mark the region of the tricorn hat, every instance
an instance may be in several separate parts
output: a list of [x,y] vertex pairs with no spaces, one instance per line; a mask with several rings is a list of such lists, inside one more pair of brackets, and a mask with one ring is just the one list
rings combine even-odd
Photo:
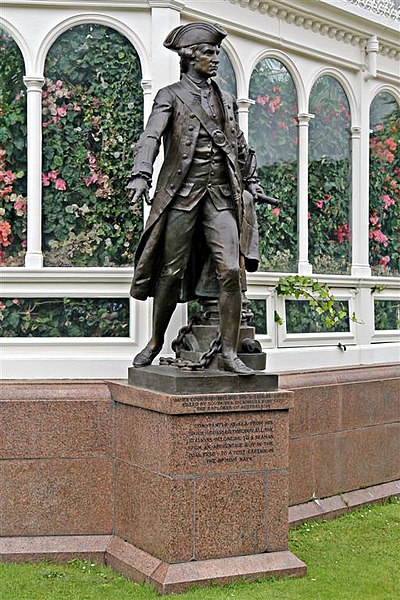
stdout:
[[212,24],[201,22],[197,22],[179,26],[170,32],[164,42],[164,46],[170,50],[177,51],[181,48],[203,43],[216,45],[220,45],[223,39],[227,36],[227,32],[222,27],[217,24]]

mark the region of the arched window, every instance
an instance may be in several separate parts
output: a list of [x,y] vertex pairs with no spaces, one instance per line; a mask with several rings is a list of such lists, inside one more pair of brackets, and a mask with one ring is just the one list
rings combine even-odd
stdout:
[[221,48],[219,57],[220,63],[218,69],[218,75],[214,78],[223,91],[229,92],[236,97],[237,95],[237,85],[236,76],[232,64],[228,55],[225,50]]
[[400,272],[400,156],[399,152],[400,132],[400,108],[393,96],[385,91],[376,96],[371,105],[370,116],[370,225],[369,233],[370,243],[370,262],[373,274],[399,276]]
[[26,213],[27,209],[26,186],[26,102],[25,89],[23,81],[24,71],[24,63],[22,55],[16,43],[4,30],[0,29],[0,54],[2,58],[0,62],[0,266],[23,266],[26,244]]
[[297,95],[291,75],[281,62],[272,58],[265,58],[257,64],[252,74],[250,82],[250,98],[256,102],[250,107],[249,120],[249,142],[256,149],[258,164],[258,175],[266,194],[281,199],[281,207],[272,209],[265,205],[258,205],[257,209],[259,225],[261,261],[260,266],[261,270],[291,272],[295,270],[297,257],[297,170],[298,166]]
[[310,112],[316,116],[310,121],[309,140],[309,257],[315,273],[329,273],[333,274],[348,273],[350,268],[350,249],[351,239],[350,216],[351,190],[351,150],[350,111],[347,97],[340,83],[333,76],[322,76],[315,83],[310,94]]
[[142,208],[137,204],[132,211],[125,189],[133,163],[134,146],[143,128],[143,101],[141,85],[141,69],[137,53],[128,40],[113,29],[100,25],[88,24],[75,27],[67,31],[54,43],[47,56],[45,68],[46,83],[43,90],[43,246],[46,266],[132,266],[135,248],[142,228]]

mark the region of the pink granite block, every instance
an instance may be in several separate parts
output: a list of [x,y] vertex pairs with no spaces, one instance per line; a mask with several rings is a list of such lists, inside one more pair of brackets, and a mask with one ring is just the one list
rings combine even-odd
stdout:
[[266,547],[269,552],[283,551],[288,549],[288,505],[289,501],[288,474],[286,470],[268,471],[267,478],[266,494],[267,508],[266,516],[267,524],[267,538]]
[[354,384],[349,384],[343,387],[342,422],[342,429],[348,429],[368,426],[400,421],[400,377],[399,379],[376,381],[370,381],[367,385],[362,383]]
[[165,441],[169,424],[169,416],[137,407],[118,403],[116,406],[116,457],[126,462],[158,472],[162,472],[162,463],[164,460],[164,453],[168,450],[165,445]]
[[266,548],[266,530],[265,513],[266,509],[265,486],[264,473],[243,473],[239,475],[220,475],[213,477],[205,477],[196,480],[194,519],[195,523],[195,560],[210,558],[250,554],[264,552]]
[[166,562],[173,562],[189,560],[193,557],[193,520],[194,484],[190,479],[174,480],[117,459],[115,467],[115,533],[124,540]]
[[34,460],[2,461],[0,467],[0,487],[1,491],[0,520],[0,534],[4,536],[88,535],[112,533],[112,460],[98,459],[78,459],[72,460],[52,459]]
[[331,496],[337,493],[378,484],[387,481],[398,479],[400,474],[400,422],[348,431],[337,435],[318,436],[314,438],[314,463],[317,497]]
[[313,437],[291,439],[289,446],[290,450],[289,473],[289,497],[289,505],[295,505],[310,500],[313,496],[315,492],[316,486],[314,474],[314,454]]
[[291,438],[304,437],[310,435],[315,435],[326,432],[336,431],[340,429],[341,421],[341,414],[342,392],[341,386],[315,386],[317,387],[298,388],[295,392],[294,408],[290,412],[290,434]]
[[113,415],[109,401],[89,400],[76,400],[72,398],[61,401],[49,399],[43,400],[9,400],[0,402],[0,420],[1,424],[0,453],[0,458],[55,458],[110,457],[112,451]]

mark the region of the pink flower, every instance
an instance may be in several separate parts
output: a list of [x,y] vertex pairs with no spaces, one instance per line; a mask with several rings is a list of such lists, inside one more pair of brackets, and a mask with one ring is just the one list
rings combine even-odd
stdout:
[[61,117],[65,117],[67,113],[67,110],[65,106],[62,106],[57,108],[57,114]]
[[7,221],[1,221],[0,224],[0,245],[6,247],[10,245],[10,243],[8,239],[8,237],[11,233],[11,226],[9,222]]
[[22,198],[18,198],[14,203],[14,208],[18,216],[22,216],[26,213],[27,209],[26,199]]
[[50,180],[47,174],[42,173],[42,185],[45,186],[49,186],[50,184]]
[[369,219],[370,223],[374,226],[378,224],[379,220],[378,212],[375,209],[372,213],[372,214]]
[[26,248],[27,246],[27,241],[25,240],[23,240],[21,244],[22,249],[23,248]]
[[382,202],[383,200],[385,210],[387,210],[390,206],[395,204],[395,200],[388,195],[386,194],[381,196]]
[[21,98],[21,94],[16,94],[15,99],[15,101],[17,101]]
[[51,182],[52,181],[56,181],[56,180],[58,176],[58,172],[54,170],[52,170],[48,172],[48,176]]
[[18,306],[19,304],[20,306],[20,300],[16,298],[15,297],[12,301],[13,304]]
[[346,224],[340,224],[334,231],[334,233],[337,237],[339,243],[341,244],[345,242],[346,241],[350,241],[350,230],[348,225]]
[[311,214],[312,213],[308,212],[308,220],[312,219],[311,218]]
[[395,151],[397,147],[397,143],[392,139],[394,138],[388,138],[386,141],[386,145],[388,146],[389,150]]
[[58,90],[62,88],[62,82],[61,80],[57,80],[56,83],[56,87]]
[[369,238],[386,247],[388,246],[388,239],[386,235],[382,233],[383,232],[379,229],[371,229],[369,233]]
[[57,178],[55,181],[55,187],[57,190],[64,191],[67,189],[66,182],[61,178]]
[[87,187],[93,183],[96,183],[98,180],[98,176],[96,173],[92,173],[89,179],[84,177],[83,179]]
[[4,310],[6,308],[6,304],[0,301],[0,311]]
[[321,209],[323,208],[325,203],[324,200],[320,200],[316,202],[315,205],[317,208]]
[[386,268],[388,264],[390,261],[390,256],[386,255],[380,259],[379,264],[383,265]]
[[51,119],[53,123],[56,123],[58,120],[57,116],[52,116],[52,119]]
[[280,208],[276,207],[274,208],[273,208],[271,212],[277,217],[279,217],[280,213]]
[[80,112],[81,111],[81,107],[77,104],[74,104],[73,106],[73,110],[77,112]]
[[269,100],[269,96],[267,95],[263,95],[265,96],[257,96],[256,101],[257,103],[261,105],[265,105]]

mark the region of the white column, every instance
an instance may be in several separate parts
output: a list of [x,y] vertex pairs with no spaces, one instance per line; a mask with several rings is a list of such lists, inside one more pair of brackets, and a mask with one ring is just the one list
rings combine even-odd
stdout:
[[41,77],[24,77],[24,82],[27,88],[27,250],[25,260],[25,267],[32,268],[40,268],[43,266],[42,243],[42,184],[41,180],[42,164],[42,87],[45,80]]
[[237,98],[238,113],[239,125],[246,139],[248,140],[249,120],[249,110],[250,106],[255,104],[254,100],[246,98]]
[[301,275],[310,275],[312,272],[312,267],[309,262],[308,251],[308,142],[309,120],[315,116],[308,113],[299,113],[298,118],[299,144],[298,173],[298,223],[297,227],[298,235],[298,273]]
[[368,155],[363,157],[366,164],[362,165],[361,154],[361,136],[362,132],[361,127],[353,126],[351,129],[352,134],[351,138],[352,158],[352,194],[351,217],[352,262],[351,274],[357,277],[370,276],[371,273],[369,265],[369,247],[368,228],[369,224],[368,217],[368,172],[365,178],[365,167],[368,171]]

